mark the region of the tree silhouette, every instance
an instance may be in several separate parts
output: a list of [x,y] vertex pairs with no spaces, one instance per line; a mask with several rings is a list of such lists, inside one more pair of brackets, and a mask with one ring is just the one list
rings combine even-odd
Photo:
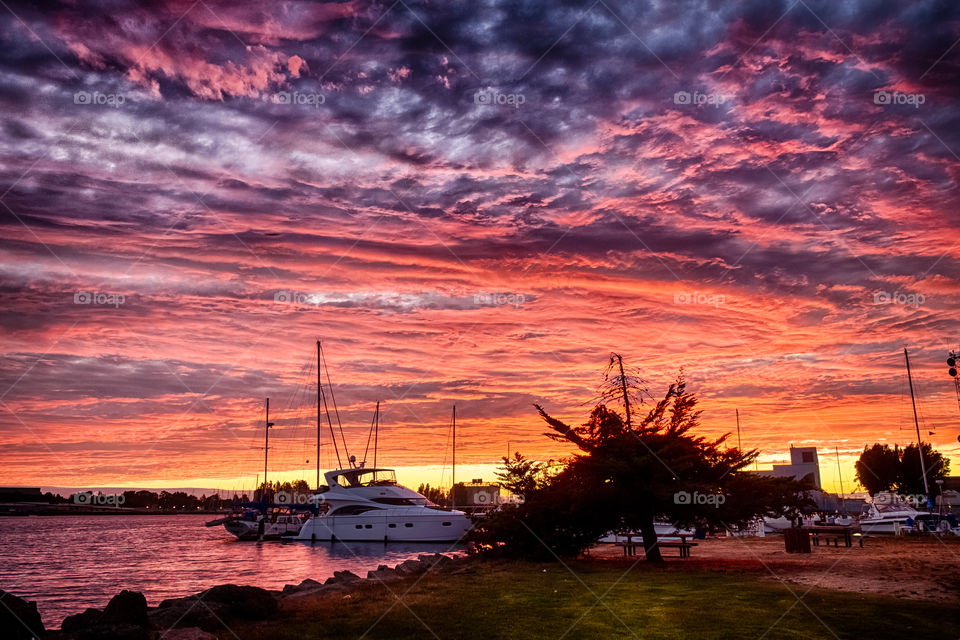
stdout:
[[[896,488],[899,493],[907,495],[911,494],[918,495],[927,493],[924,486],[922,468],[916,444],[909,444],[901,451],[899,468],[896,478]],[[950,461],[940,453],[934,450],[929,443],[923,443],[923,457],[927,475],[927,482],[931,493],[936,491],[936,480],[946,478],[949,474]]]
[[866,446],[855,464],[856,473],[855,477],[858,483],[872,496],[879,492],[891,490],[897,481],[900,471],[900,451],[885,444],[875,443],[871,446]]
[[757,456],[757,450],[745,452],[723,446],[729,434],[713,439],[695,435],[700,417],[695,396],[687,391],[682,375],[644,416],[628,423],[624,416],[602,403],[594,407],[584,425],[575,428],[548,414],[541,405],[534,405],[551,430],[546,435],[558,441],[573,443],[579,450],[558,473],[543,479],[521,458],[514,458],[512,478],[527,488],[523,505],[505,508],[479,523],[475,540],[520,555],[542,554],[544,548],[557,555],[575,555],[591,545],[607,531],[640,531],[647,560],[662,562],[654,522],[664,516],[678,526],[693,525],[724,527],[743,525],[760,516],[789,515],[810,504],[802,493],[806,486],[790,478],[770,478],[743,471]]

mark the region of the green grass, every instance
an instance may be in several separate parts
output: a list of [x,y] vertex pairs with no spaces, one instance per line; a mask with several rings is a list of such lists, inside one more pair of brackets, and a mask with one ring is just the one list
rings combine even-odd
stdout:
[[[960,637],[960,622],[954,605],[921,602],[787,585],[752,574],[729,574],[669,568],[647,568],[642,563],[627,573],[628,565],[616,563],[578,562],[569,564],[575,575],[561,564],[489,563],[479,566],[477,572],[452,575],[431,573],[415,583],[411,580],[384,585],[369,584],[345,597],[339,593],[302,609],[288,610],[276,621],[231,627],[242,640],[282,640],[290,638],[386,638],[391,640],[430,638],[498,639],[535,638],[607,639],[614,638],[849,638]],[[236,637],[224,631],[220,638]]]

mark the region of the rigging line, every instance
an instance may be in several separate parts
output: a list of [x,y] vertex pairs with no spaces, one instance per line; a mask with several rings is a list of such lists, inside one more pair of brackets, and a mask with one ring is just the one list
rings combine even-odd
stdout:
[[323,366],[327,379],[334,410],[337,420],[345,455],[349,461],[350,458],[347,444],[344,435],[342,425],[337,406],[335,395],[330,377],[329,370],[322,347],[322,341],[318,340],[318,347],[320,351]]
[[342,469],[343,468],[336,439],[334,432],[326,399],[326,395],[321,384],[319,386],[320,395],[324,409],[332,441],[336,455],[338,468]]
[[373,417],[371,420],[370,428],[368,432],[368,437],[363,457],[362,459],[365,465],[367,458],[368,453],[371,439],[373,433],[374,425],[377,417],[375,412]]

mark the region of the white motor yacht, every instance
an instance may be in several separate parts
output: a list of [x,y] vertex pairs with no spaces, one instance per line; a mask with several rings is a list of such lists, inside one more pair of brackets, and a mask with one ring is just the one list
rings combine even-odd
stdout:
[[859,523],[863,533],[872,534],[894,534],[899,529],[910,529],[920,512],[912,506],[903,497],[896,494],[883,492],[876,495],[864,515],[860,518]]
[[456,542],[473,526],[464,512],[444,509],[431,502],[424,496],[397,483],[393,469],[359,467],[331,471],[324,474],[329,489],[319,496],[329,507],[327,511],[306,521],[295,539],[305,541]]

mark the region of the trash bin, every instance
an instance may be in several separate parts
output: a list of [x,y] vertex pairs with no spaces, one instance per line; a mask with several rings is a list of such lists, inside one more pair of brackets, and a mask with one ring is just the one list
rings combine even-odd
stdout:
[[787,553],[811,553],[810,535],[808,530],[803,528],[792,528],[784,530],[785,549]]

